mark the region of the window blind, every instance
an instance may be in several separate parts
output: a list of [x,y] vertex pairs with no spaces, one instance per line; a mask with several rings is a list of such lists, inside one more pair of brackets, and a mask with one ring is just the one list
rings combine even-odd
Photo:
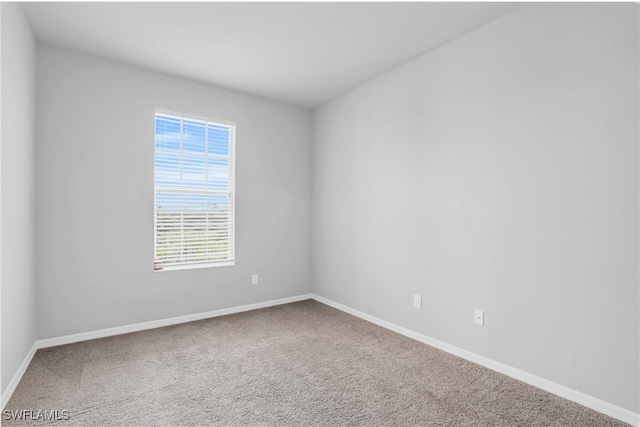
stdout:
[[155,120],[154,189],[154,269],[158,270],[220,265],[234,265],[235,252],[235,125],[213,121],[156,113]]

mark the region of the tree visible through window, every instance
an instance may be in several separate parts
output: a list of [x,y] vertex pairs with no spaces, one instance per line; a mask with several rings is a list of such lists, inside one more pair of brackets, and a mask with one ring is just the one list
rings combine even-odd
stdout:
[[235,250],[234,240],[235,134],[235,125],[206,120],[157,113],[155,117],[154,196],[154,234],[155,270],[202,266],[233,265]]

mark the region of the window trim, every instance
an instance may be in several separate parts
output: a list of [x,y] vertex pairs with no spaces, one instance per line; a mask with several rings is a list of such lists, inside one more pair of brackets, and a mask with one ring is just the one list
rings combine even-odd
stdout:
[[[223,120],[160,109],[156,109],[154,113],[154,129],[153,152],[154,164],[153,205],[154,227],[153,231],[154,239],[153,253],[154,257],[154,272],[176,271],[206,268],[235,266],[236,244],[236,231],[235,227],[236,215],[236,123],[227,120]],[[220,125],[230,128],[227,157],[228,161],[228,188],[226,192],[218,190],[211,192],[203,191],[204,194],[228,194],[231,201],[230,218],[231,220],[227,227],[232,238],[231,248],[228,252],[231,258],[219,261],[184,262],[158,267],[157,250],[157,193],[163,187],[157,187],[155,179],[156,167],[155,163],[156,155],[156,126],[159,115],[183,121],[203,122],[207,125]],[[182,142],[182,126],[181,135],[180,158],[182,158],[183,151]],[[204,155],[205,159],[216,158],[216,154],[210,157],[208,152]],[[179,194],[183,194],[183,191],[175,191]]]

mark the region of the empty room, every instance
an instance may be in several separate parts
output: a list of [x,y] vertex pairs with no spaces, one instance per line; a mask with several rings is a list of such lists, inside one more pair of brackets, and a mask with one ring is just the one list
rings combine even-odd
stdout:
[[1,424],[6,425],[105,426],[530,426],[640,426],[640,71],[640,5],[636,3],[326,2],[314,3],[116,3],[1,2],[0,168]]

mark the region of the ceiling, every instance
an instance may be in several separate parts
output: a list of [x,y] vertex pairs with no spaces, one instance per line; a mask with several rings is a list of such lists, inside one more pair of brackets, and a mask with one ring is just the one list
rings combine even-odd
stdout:
[[63,47],[210,84],[274,99],[309,108],[313,108],[391,69],[514,10],[520,4],[508,3],[175,3],[59,3],[48,2],[21,4],[37,40],[42,43]]

